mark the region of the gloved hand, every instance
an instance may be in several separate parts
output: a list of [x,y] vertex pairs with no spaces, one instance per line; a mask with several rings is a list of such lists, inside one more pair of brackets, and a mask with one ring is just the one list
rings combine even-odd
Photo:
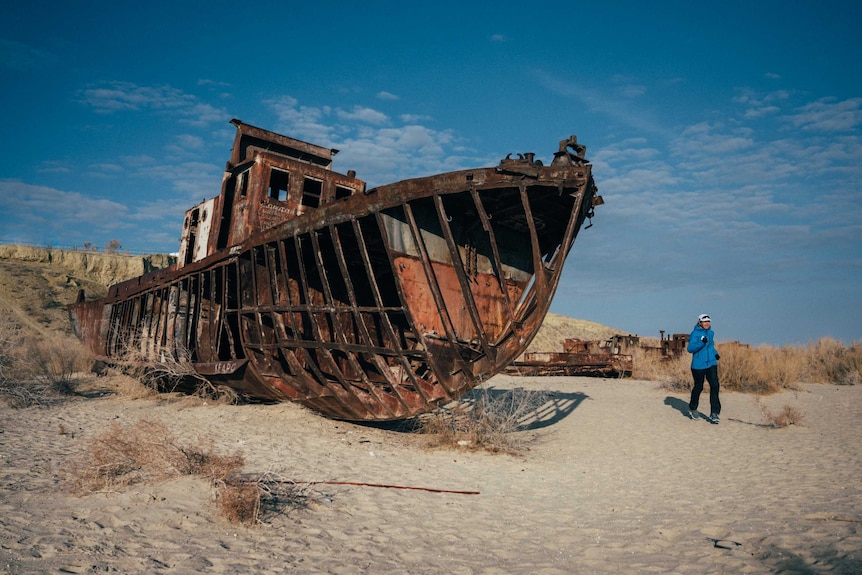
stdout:
[[717,352],[715,355],[715,359],[718,360],[720,359],[720,356]]
[[706,343],[707,343],[708,339],[706,336],[702,336],[701,338],[701,342]]

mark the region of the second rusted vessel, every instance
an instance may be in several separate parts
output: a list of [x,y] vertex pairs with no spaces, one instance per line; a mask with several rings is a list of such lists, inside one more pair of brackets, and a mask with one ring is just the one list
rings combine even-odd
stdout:
[[498,166],[451,172],[368,189],[351,171],[344,175],[331,170],[333,151],[233,120],[237,133],[220,194],[187,211],[177,266],[111,286],[107,298],[73,304],[70,310],[75,331],[98,358],[111,363],[131,352],[155,364],[166,359],[188,363],[196,373],[256,398],[296,401],[331,417],[352,420],[391,420],[414,416],[460,395],[503,369],[524,351],[538,331],[559,282],[565,260],[581,227],[601,202],[584,151],[574,137],[564,140],[547,167],[530,154],[504,158]]

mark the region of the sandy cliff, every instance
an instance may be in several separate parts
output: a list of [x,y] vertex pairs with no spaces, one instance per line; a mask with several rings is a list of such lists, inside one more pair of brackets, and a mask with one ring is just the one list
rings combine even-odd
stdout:
[[64,250],[16,245],[0,245],[0,260],[14,260],[31,262],[50,263],[78,277],[85,277],[106,287],[114,283],[135,277],[147,272],[167,267],[176,260],[167,254],[157,254],[141,256],[135,256],[116,253],[101,253]]
[[11,318],[30,333],[62,332],[69,333],[70,327],[66,305],[75,301],[80,290],[84,289],[89,299],[106,295],[109,285],[170,265],[174,260],[168,255],[133,256],[120,254],[71,251],[15,245],[0,245],[0,312],[6,318]]

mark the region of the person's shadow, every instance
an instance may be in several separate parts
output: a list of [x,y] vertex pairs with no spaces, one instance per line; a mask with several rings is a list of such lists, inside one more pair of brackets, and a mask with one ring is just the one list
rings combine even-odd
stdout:
[[[667,396],[664,401],[664,404],[680,412],[684,417],[688,418],[689,414],[688,403],[675,397]],[[761,428],[771,428],[771,425],[756,422],[752,422],[734,418],[727,418],[726,421],[731,421]],[[705,415],[701,414],[700,418],[705,419]]]
[[688,403],[676,397],[669,396],[664,399],[664,404],[667,405],[676,410],[682,415],[687,418],[689,417],[689,412]]

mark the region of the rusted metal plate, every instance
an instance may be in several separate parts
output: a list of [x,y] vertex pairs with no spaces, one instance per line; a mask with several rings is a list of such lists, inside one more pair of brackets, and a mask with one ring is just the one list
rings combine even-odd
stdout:
[[503,160],[499,166],[451,172],[368,189],[351,171],[343,175],[331,170],[333,151],[235,121],[237,134],[220,195],[187,211],[177,269],[159,271],[111,287],[107,299],[70,305],[75,330],[96,355],[117,359],[132,350],[148,361],[184,357],[198,373],[259,398],[297,401],[332,417],[354,420],[389,420],[413,416],[454,398],[507,367],[529,345],[546,314],[575,237],[600,201],[583,148],[572,138],[562,141],[549,166],[528,154]]

